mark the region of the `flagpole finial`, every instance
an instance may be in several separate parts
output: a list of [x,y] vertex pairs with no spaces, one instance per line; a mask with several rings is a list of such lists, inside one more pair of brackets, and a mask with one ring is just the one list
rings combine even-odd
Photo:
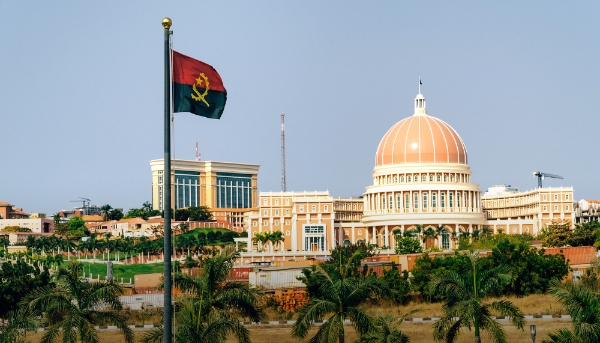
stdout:
[[166,17],[162,20],[162,25],[165,29],[169,29],[170,28],[172,24],[172,20],[170,18]]

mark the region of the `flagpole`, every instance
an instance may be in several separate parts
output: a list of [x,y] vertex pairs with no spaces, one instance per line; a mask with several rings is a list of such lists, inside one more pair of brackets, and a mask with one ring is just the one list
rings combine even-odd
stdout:
[[167,17],[162,20],[162,25],[164,28],[164,191],[163,189],[164,198],[164,295],[163,343],[172,343],[172,301],[171,248],[171,152],[170,129],[170,114],[171,110],[170,101],[171,69],[170,60],[170,28],[173,22]]

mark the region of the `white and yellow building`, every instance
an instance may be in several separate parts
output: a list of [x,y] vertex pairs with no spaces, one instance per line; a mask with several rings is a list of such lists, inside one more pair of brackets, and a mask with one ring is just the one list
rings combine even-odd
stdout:
[[491,186],[482,198],[484,209],[487,219],[487,225],[494,233],[519,234],[526,234],[535,235],[546,225],[551,222],[568,222],[572,227],[575,222],[575,212],[572,187],[556,187],[538,188],[523,192],[506,184]]

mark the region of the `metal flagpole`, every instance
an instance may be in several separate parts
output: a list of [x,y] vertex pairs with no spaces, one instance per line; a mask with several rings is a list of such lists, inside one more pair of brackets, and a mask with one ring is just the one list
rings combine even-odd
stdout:
[[171,151],[170,128],[170,115],[171,109],[170,102],[171,90],[170,92],[171,81],[170,46],[169,42],[171,33],[170,28],[173,22],[167,17],[162,20],[162,25],[164,28],[164,188],[163,192],[164,196],[164,300],[163,343],[172,343],[172,295],[171,291],[172,287],[171,262]]

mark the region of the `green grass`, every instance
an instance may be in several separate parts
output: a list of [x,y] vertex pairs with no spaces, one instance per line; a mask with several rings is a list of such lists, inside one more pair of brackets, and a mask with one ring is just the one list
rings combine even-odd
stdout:
[[[125,282],[129,282],[130,277],[133,281],[135,275],[142,274],[159,273],[163,272],[164,264],[162,263],[154,263],[150,264],[133,264],[129,265],[117,264],[113,264],[113,276],[119,281],[123,278]],[[86,277],[89,277],[90,270],[94,279],[97,279],[99,273],[100,275],[100,279],[104,280],[107,270],[107,265],[99,263],[88,263],[82,262]]]

